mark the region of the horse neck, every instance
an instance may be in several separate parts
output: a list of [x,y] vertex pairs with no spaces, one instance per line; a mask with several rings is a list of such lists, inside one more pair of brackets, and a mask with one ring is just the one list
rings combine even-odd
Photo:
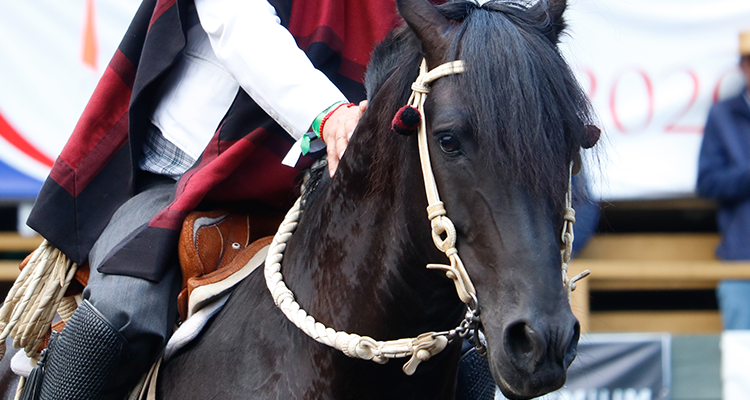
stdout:
[[282,271],[301,305],[319,321],[338,330],[346,330],[375,337],[392,338],[418,334],[426,331],[453,328],[462,315],[463,306],[458,300],[452,284],[442,273],[425,269],[425,264],[432,262],[443,262],[445,258],[433,245],[425,209],[426,201],[414,138],[396,138],[412,148],[405,151],[396,151],[391,159],[377,161],[391,163],[386,169],[392,180],[386,185],[378,185],[373,179],[371,166],[378,140],[372,131],[376,125],[364,117],[347,150],[351,158],[344,157],[333,180],[325,179],[306,204],[303,218],[289,244]]

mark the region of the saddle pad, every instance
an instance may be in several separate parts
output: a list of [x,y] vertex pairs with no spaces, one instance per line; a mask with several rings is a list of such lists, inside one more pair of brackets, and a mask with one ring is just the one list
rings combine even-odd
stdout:
[[229,291],[240,282],[265,261],[272,238],[268,238],[260,239],[243,250],[233,261],[229,267],[201,277],[191,278],[190,283],[193,288],[190,292],[188,303],[187,315],[188,319],[206,304]]
[[[165,349],[164,360],[166,361],[180,349],[194,339],[201,331],[206,324],[225,304],[235,286],[261,265],[264,263],[268,250],[268,244],[261,249],[254,253],[252,257],[238,270],[223,279],[196,287],[191,293],[188,303],[188,319],[182,323],[169,340]],[[236,258],[241,259],[242,253]]]
[[230,293],[226,293],[201,309],[194,314],[184,322],[180,326],[171,337],[166,346],[164,353],[163,359],[168,360],[180,349],[191,342],[202,330],[206,324],[223,306],[229,298]]

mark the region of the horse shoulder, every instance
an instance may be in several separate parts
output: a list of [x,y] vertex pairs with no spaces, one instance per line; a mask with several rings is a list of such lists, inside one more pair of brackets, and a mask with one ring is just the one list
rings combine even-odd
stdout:
[[[316,348],[315,343],[289,322],[275,306],[265,285],[262,271],[256,271],[243,281],[235,290],[220,313],[209,323],[197,339],[162,366],[158,382],[159,398],[202,399],[206,398],[239,399],[309,398],[324,399],[331,391],[328,385],[330,380],[323,376],[330,368],[330,356]],[[313,357],[299,357],[300,353]]]

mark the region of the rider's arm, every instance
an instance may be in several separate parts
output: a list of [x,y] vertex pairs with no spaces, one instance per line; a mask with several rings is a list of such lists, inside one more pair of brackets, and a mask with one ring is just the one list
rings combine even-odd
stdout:
[[[274,8],[265,0],[196,0],[195,3],[201,25],[207,33],[216,56],[243,89],[275,120],[297,140],[306,133],[317,116],[336,102],[347,102],[346,98],[325,75],[314,67],[303,51],[299,48],[290,32],[282,26]],[[340,107],[328,120],[322,133],[328,148],[329,172],[333,174],[364,107]]]
[[282,26],[274,8],[266,0],[195,0],[201,25],[208,35],[213,49],[219,60],[244,90],[273,118],[297,140],[308,131],[315,117],[334,103],[347,100],[337,87],[321,72],[315,68],[305,54],[297,45],[292,35]]

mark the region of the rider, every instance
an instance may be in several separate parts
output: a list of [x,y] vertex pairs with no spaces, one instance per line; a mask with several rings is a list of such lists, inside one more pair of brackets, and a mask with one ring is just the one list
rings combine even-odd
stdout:
[[[365,99],[361,81],[371,48],[394,26],[396,12],[394,0],[295,0],[144,0],[69,140],[44,185],[28,223],[77,264],[89,263],[91,275],[81,304],[49,350],[40,399],[119,398],[144,373],[170,335],[176,320],[175,298],[182,280],[176,264],[177,233],[187,213],[204,200],[233,201],[258,200],[276,207],[289,205],[298,171],[310,165],[312,157],[295,158],[296,145],[305,148],[310,144],[304,137],[325,119],[322,136],[326,144],[331,177],[365,105],[347,103]],[[312,139],[311,151],[323,149],[318,140]]]

